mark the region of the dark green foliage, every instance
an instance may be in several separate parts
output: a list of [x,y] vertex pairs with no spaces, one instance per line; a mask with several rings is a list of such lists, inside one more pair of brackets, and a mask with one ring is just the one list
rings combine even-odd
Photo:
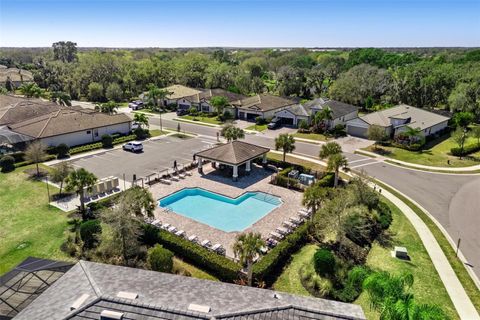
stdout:
[[307,237],[309,224],[308,222],[296,229],[293,233],[289,235],[270,251],[258,262],[253,265],[253,278],[258,281],[265,281],[267,285],[271,285],[282,271],[284,267],[289,261],[291,255],[297,251],[307,242]]
[[321,248],[315,252],[313,259],[315,270],[318,274],[323,275],[333,274],[335,267],[335,258],[331,251],[327,249]]
[[317,185],[321,187],[333,187],[334,185],[335,176],[334,173],[327,173],[327,174],[316,182]]
[[480,150],[480,145],[479,145],[476,143],[472,144],[471,144],[464,146],[463,151],[462,153],[462,149],[459,147],[455,147],[450,150],[450,153],[455,156],[465,156],[476,152]]
[[262,117],[259,116],[255,118],[255,121],[257,125],[263,125],[267,123],[267,119],[266,119]]
[[139,240],[144,244],[148,246],[152,246],[157,243],[159,242],[159,235],[158,228],[150,224],[143,224],[142,227],[142,233],[140,236]]
[[377,225],[369,216],[364,214],[361,212],[355,212],[347,217],[342,226],[347,237],[356,244],[362,247],[370,245],[378,233],[377,230],[378,230]]
[[[78,153],[90,151],[102,148],[103,146],[101,142],[97,142],[97,143],[88,144],[74,147],[70,149],[70,155],[76,154]],[[118,137],[119,138],[114,138],[113,143],[113,145],[124,143],[130,141],[136,140],[137,139],[136,135],[132,134],[133,135],[129,135]]]
[[362,285],[365,279],[370,275],[372,271],[368,267],[364,266],[355,266],[349,271],[341,289],[335,291],[333,295],[335,299],[343,302],[347,302],[351,303],[358,298],[362,291]]
[[83,242],[83,244],[84,248],[89,249],[96,247],[99,242],[98,238],[102,231],[101,225],[99,221],[97,220],[90,220],[83,222],[80,226],[80,235]]
[[6,155],[0,158],[0,164],[1,172],[10,172],[14,170],[15,168],[15,158],[9,155]]
[[102,142],[102,147],[105,148],[109,148],[113,147],[113,137],[107,134],[104,135],[103,134],[101,138]]
[[62,143],[57,146],[56,146],[55,150],[57,154],[57,158],[60,159],[66,158],[68,154],[70,149],[69,146],[64,143]]
[[148,130],[143,129],[139,127],[140,128],[137,128],[133,131],[135,136],[137,140],[142,140],[148,137]]
[[237,279],[238,279],[241,268],[241,266],[233,261],[223,256],[217,254],[190,241],[163,230],[159,230],[159,243],[163,245],[166,248],[172,251],[177,255],[212,274],[216,276],[221,280],[227,282],[232,282]]
[[380,201],[377,206],[377,211],[379,216],[378,221],[380,225],[384,230],[388,229],[391,224],[393,219],[391,211],[389,206],[383,202],[381,201]]
[[[16,168],[29,165],[33,163],[30,161],[22,161],[20,162],[15,162],[15,168]],[[44,159],[43,157],[43,161],[48,161],[56,159],[56,156],[54,155],[47,155]]]
[[163,246],[157,244],[148,250],[148,259],[147,257],[148,264],[151,270],[171,273],[173,266],[173,260],[174,254],[170,250],[163,248]]

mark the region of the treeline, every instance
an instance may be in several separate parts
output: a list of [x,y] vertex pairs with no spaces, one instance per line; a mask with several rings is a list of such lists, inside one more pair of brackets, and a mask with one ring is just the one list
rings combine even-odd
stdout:
[[213,88],[222,88],[245,94],[268,92],[286,96],[294,96],[306,99],[323,96],[371,109],[378,109],[401,103],[429,109],[437,108],[453,111],[471,111],[480,119],[480,50],[454,49],[435,49],[385,50],[373,48],[335,51],[314,51],[303,49],[284,51],[271,49],[259,50],[211,50],[199,49],[185,50],[133,49],[77,50],[75,44],[70,42],[54,43],[52,49],[4,49],[0,51],[0,64],[24,68],[32,71],[39,86],[53,92],[60,91],[67,93],[74,99],[86,99],[99,101],[114,100],[129,100],[145,90],[150,83],[162,87],[176,83],[192,87]]

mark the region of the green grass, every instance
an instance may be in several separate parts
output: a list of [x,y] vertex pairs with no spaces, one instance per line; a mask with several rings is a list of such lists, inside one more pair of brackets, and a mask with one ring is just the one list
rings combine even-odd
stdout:
[[[325,167],[319,164],[306,160],[301,159],[291,156],[287,154],[286,157],[286,162],[294,164],[298,164],[315,171],[325,171]],[[271,152],[269,152],[266,157],[275,160],[282,161],[283,159],[283,154],[279,154]]]
[[390,192],[410,207],[423,221],[428,227],[433,234],[444,253],[462,285],[466,291],[467,295],[469,296],[477,311],[480,312],[480,291],[470,276],[463,263],[456,255],[455,251],[446,237],[434,222],[419,208],[409,200],[391,188],[377,180],[376,183]]
[[299,138],[312,140],[321,141],[327,141],[328,139],[324,134],[310,133],[303,133],[297,132],[293,134],[294,137],[298,137]]
[[[469,156],[462,159],[458,157],[449,154],[451,149],[458,146],[451,137],[445,137],[445,136],[427,143],[423,149],[419,151],[411,151],[395,147],[387,146],[383,146],[379,147],[382,155],[398,160],[418,164],[441,167],[465,167],[480,164],[480,152],[474,153]],[[476,139],[471,137],[466,140],[466,145],[477,143]],[[378,153],[378,150],[375,150],[374,146],[363,149],[369,151]],[[385,155],[383,151],[388,151]],[[448,160],[450,160],[450,164],[448,164]]]
[[301,267],[306,263],[312,261],[314,254],[318,248],[318,245],[308,244],[301,249],[296,253],[292,255],[292,258],[291,262],[285,269],[274,284],[273,283],[273,288],[278,291],[282,291],[284,292],[307,296],[312,296],[303,286],[300,279],[299,272]]
[[150,136],[153,137],[164,135],[168,133],[169,132],[162,131],[158,129],[152,129],[154,130],[149,130]]
[[220,125],[224,123],[216,118],[218,117],[204,117],[198,116],[194,117],[190,115],[185,115],[178,117],[181,119],[187,120],[204,123],[212,125]]
[[[22,172],[30,166],[20,168],[10,173],[0,173],[0,203],[2,208],[0,212],[0,237],[1,241],[0,250],[0,275],[6,272],[29,256],[53,259],[72,260],[59,249],[64,239],[64,233],[67,227],[67,215],[58,209],[52,207],[47,204],[47,191],[46,186],[43,182],[29,180],[27,175]],[[57,192],[56,188],[50,186],[51,194]]]
[[266,130],[268,124],[264,124],[260,125],[252,125],[245,128],[246,130],[250,130],[262,132]]
[[[398,273],[406,271],[410,272],[414,275],[415,281],[413,288],[413,292],[418,302],[423,303],[435,303],[442,307],[453,319],[458,319],[458,316],[438,274],[429,256],[413,226],[397,207],[387,200],[383,199],[391,207],[393,214],[393,222],[389,230],[393,233],[392,246],[398,245],[402,246],[406,246],[412,259],[411,261],[404,261],[392,258],[390,254],[391,248],[383,248],[377,243],[374,244],[367,258],[367,265],[375,269],[388,271],[394,273]],[[283,272],[274,284],[274,289],[294,294],[310,296],[309,292],[302,286],[299,275],[299,271],[302,265],[306,262],[311,261],[317,247],[316,245],[310,244],[304,247],[292,256],[292,260],[286,267]],[[379,315],[376,311],[370,309],[367,295],[362,293],[355,303],[361,305],[368,319],[378,319]]]
[[187,271],[192,277],[200,279],[216,281],[219,281],[219,279],[200,269],[192,265],[185,262],[179,258],[175,257],[174,258],[174,269]]
[[[415,299],[418,303],[434,303],[438,305],[453,319],[458,319],[458,316],[447,292],[419,236],[410,222],[402,212],[394,205],[390,201],[383,197],[383,201],[388,204],[392,211],[393,215],[393,221],[390,229],[392,233],[391,247],[385,248],[376,243],[372,247],[367,258],[367,265],[374,269],[387,271],[393,274],[400,274],[404,272],[408,272],[414,275],[414,280],[413,291]],[[390,252],[394,246],[402,246],[406,247],[412,260],[408,261],[392,258]],[[378,318],[378,314],[369,308],[368,302],[365,291],[356,302],[361,305],[367,315],[368,319]]]
[[[410,165],[404,165],[406,164],[396,162],[392,160],[385,160],[384,162],[402,167],[424,171],[438,173],[462,174],[475,174],[480,173],[480,169],[476,170],[463,171],[445,170],[418,168],[414,166]],[[357,151],[354,152],[357,153]],[[366,153],[365,156],[367,156]]]

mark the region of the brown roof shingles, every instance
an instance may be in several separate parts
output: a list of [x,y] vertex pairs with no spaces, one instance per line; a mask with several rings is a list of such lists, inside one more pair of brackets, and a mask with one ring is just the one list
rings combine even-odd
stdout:
[[266,111],[274,110],[293,105],[296,103],[295,101],[285,98],[268,94],[261,94],[257,95],[233,102],[231,103],[240,109],[246,109],[265,112]]
[[243,163],[249,160],[259,157],[266,153],[270,151],[270,149],[248,143],[240,141],[234,141],[221,145],[199,152],[195,154],[197,157],[201,157],[209,160],[221,162],[234,165],[238,165]]

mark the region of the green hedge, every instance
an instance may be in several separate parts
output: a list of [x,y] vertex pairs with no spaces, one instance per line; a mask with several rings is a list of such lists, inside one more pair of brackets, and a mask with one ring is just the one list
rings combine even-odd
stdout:
[[308,222],[297,228],[293,233],[289,235],[257,262],[253,266],[253,276],[256,281],[264,281],[269,286],[273,284],[283,269],[285,265],[289,262],[291,255],[297,251],[307,242],[307,237],[309,224]]
[[[32,164],[32,162],[30,161],[23,161],[19,162],[16,162],[15,164],[15,168],[16,168]],[[44,161],[48,161],[56,159],[56,156],[54,155],[48,155],[42,160]]]
[[465,156],[475,152],[480,151],[480,144],[474,143],[476,144],[472,144],[464,146],[463,153],[461,149],[462,148],[456,147],[451,149],[451,154],[455,156]]
[[[71,148],[69,154],[72,155],[79,153],[84,152],[95,150],[103,148],[102,142],[95,142],[97,143],[93,143],[79,146]],[[114,139],[113,141],[113,145],[124,143],[130,141],[136,140],[136,135],[134,134],[130,134],[132,135],[122,136]]]
[[159,230],[159,243],[187,261],[203,269],[217,277],[222,281],[231,282],[239,278],[241,266],[233,261],[223,256],[217,254],[192,242],[164,230]]

